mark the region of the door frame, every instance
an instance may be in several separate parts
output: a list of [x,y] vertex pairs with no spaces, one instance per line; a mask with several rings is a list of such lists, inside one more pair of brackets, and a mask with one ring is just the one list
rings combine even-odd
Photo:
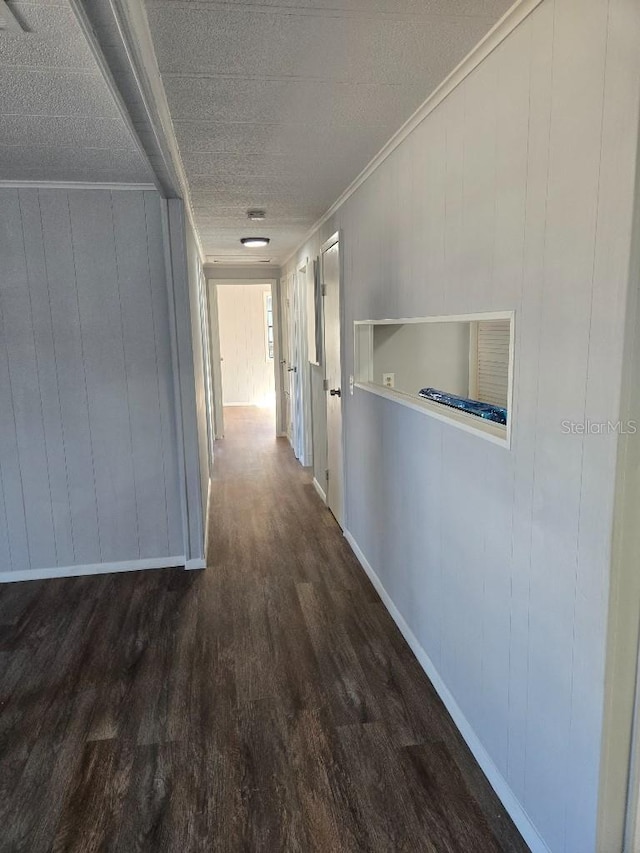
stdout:
[[[293,358],[293,342],[291,334],[292,314],[293,274],[290,273],[279,278],[278,323],[279,327],[278,342],[278,369],[279,385],[277,391],[277,401],[279,405],[278,429],[276,434],[287,439],[292,448],[295,452],[295,428],[294,399],[291,393],[292,378],[287,374]],[[285,398],[288,392],[289,399],[289,418],[287,418],[287,406]]]
[[[215,438],[224,438],[222,373],[221,362],[217,290],[219,285],[267,285],[271,287],[274,330],[274,354],[273,363],[276,401],[275,428],[276,436],[280,435],[280,428],[282,416],[281,407],[280,352],[280,292],[279,279],[269,278],[244,279],[207,277],[206,282],[208,295],[210,299],[209,321],[211,329],[210,338],[215,342],[211,352],[213,387]],[[213,300],[215,300],[215,310],[213,310]]]
[[216,440],[224,438],[224,413],[222,387],[221,359],[218,311],[218,303],[217,282],[213,280],[207,280],[207,291],[209,298],[209,313],[211,372],[212,382],[213,408],[214,434]]
[[[340,348],[340,386],[343,391],[341,398],[341,423],[342,469],[341,475],[342,485],[342,518],[340,523],[343,530],[348,530],[348,512],[346,467],[347,457],[346,434],[346,408],[344,404],[347,397],[346,389],[349,385],[345,381],[346,340],[344,294],[344,265],[343,232],[339,227],[327,240],[322,243],[319,256],[320,266],[320,281],[322,296],[323,352],[322,358],[325,395],[328,394],[326,346],[326,333],[324,265],[324,254],[335,245],[339,243],[339,277],[338,312]],[[328,416],[326,422],[327,458],[328,463]],[[327,506],[329,494],[327,483],[326,486]]]
[[307,303],[309,296],[309,280],[313,281],[313,265],[308,257],[296,267],[295,282],[296,299],[295,303],[298,315],[297,320],[298,346],[298,378],[301,401],[301,435],[298,440],[301,464],[306,467],[313,466],[312,424],[311,405],[311,372],[308,347],[308,316]]

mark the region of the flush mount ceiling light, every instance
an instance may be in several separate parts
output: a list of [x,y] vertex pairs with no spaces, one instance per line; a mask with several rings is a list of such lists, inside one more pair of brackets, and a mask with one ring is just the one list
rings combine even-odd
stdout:
[[247,212],[247,216],[249,220],[254,221],[263,221],[266,217],[266,212],[261,209],[249,209]]
[[269,243],[271,239],[264,237],[245,237],[240,240],[242,245],[246,248],[261,248],[266,247]]

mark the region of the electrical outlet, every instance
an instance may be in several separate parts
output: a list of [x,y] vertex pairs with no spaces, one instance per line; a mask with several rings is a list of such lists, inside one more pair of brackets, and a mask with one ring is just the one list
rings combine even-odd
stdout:
[[394,388],[395,382],[395,373],[383,373],[383,385],[388,388]]

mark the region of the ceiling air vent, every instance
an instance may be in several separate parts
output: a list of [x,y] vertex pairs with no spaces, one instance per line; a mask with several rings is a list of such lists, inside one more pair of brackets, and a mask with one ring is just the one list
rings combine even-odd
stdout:
[[23,28],[7,4],[4,0],[0,0],[0,32],[6,32],[23,33]]

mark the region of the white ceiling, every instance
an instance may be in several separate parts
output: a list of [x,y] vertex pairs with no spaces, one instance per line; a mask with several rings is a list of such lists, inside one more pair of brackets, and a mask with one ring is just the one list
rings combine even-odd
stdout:
[[9,0],[8,5],[27,33],[0,32],[0,180],[31,181],[151,183],[154,179],[150,169],[120,112],[67,0],[43,0],[26,2]]
[[[188,180],[199,233],[208,258],[229,264],[267,256],[280,263],[404,122],[512,4],[509,0],[226,0],[147,0],[146,7],[158,62]],[[258,232],[273,239],[267,255],[261,250],[241,250],[239,237]],[[254,226],[245,219],[248,207],[267,207],[267,222]]]

